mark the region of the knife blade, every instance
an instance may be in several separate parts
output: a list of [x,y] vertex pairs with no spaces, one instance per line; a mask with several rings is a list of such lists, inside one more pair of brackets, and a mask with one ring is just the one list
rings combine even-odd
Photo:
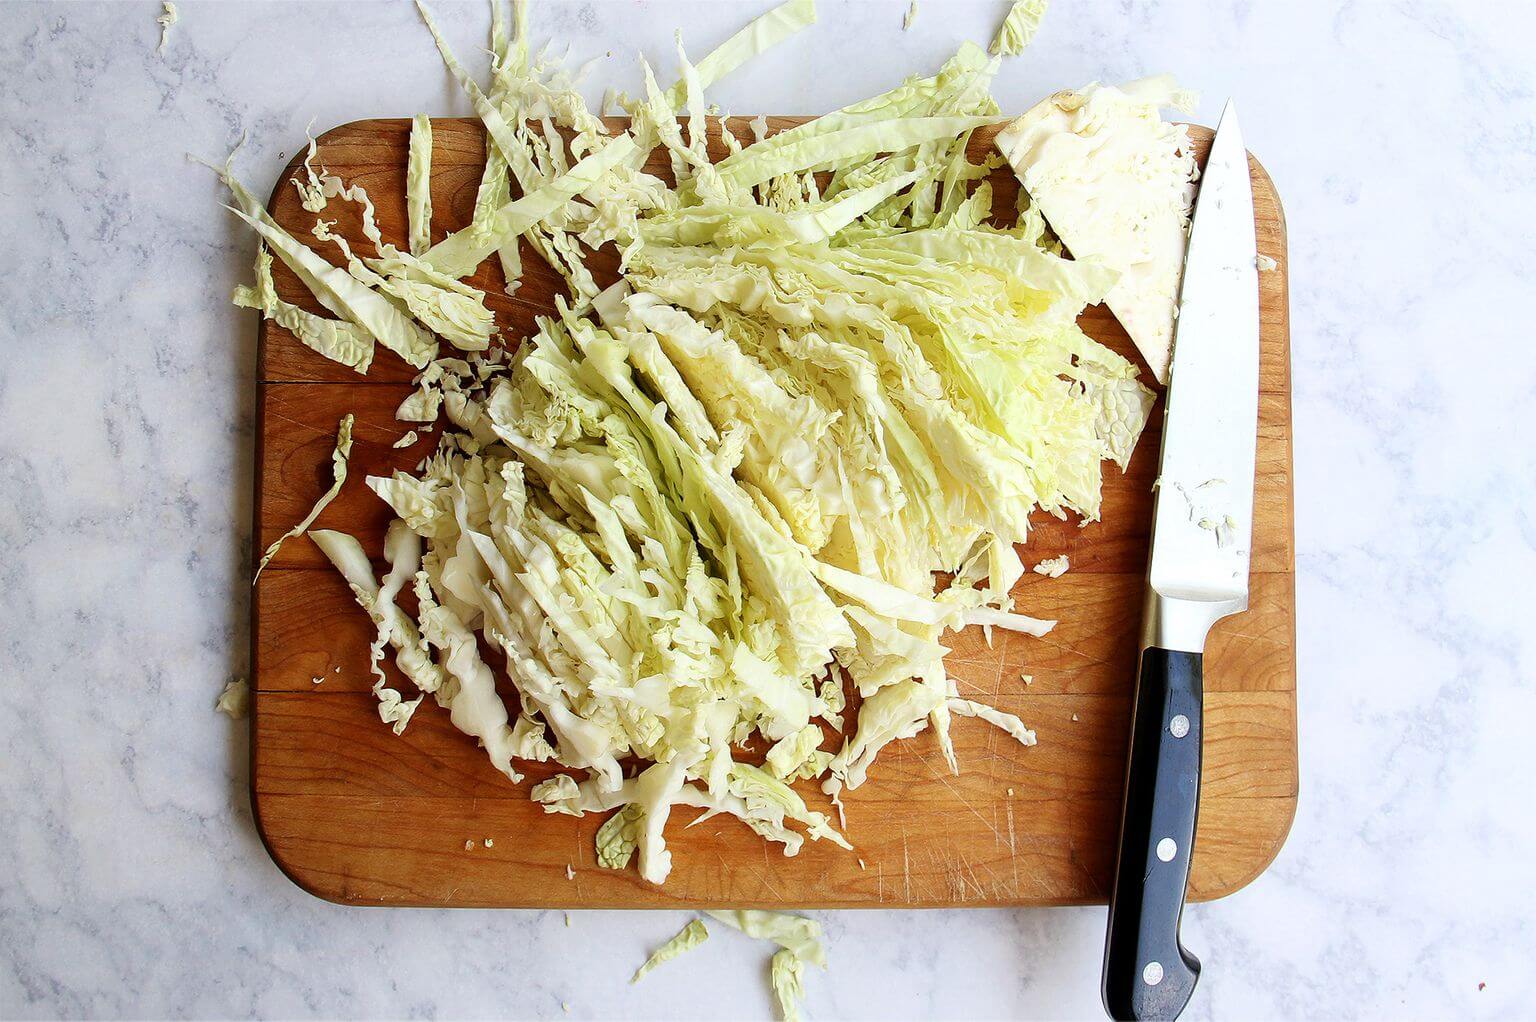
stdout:
[[1254,213],[1248,162],[1234,105],[1227,102],[1201,180],[1186,256],[1166,403],[1137,682],[1133,710],[1118,855],[1107,930],[1102,993],[1106,1010],[1114,1019],[1174,1019],[1185,1008],[1199,975],[1201,963],[1181,946],[1179,932],[1197,816],[1201,756],[1204,642],[1212,624],[1247,607],[1258,401],[1259,316]]

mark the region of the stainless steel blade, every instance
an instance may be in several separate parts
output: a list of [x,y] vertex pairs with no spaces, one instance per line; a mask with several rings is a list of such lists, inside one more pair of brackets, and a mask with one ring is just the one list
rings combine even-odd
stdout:
[[1201,181],[1185,265],[1166,406],[1149,573],[1147,637],[1152,644],[1175,650],[1200,651],[1212,622],[1247,608],[1253,508],[1258,396],[1259,318],[1254,212],[1248,162],[1233,104],[1229,102],[1222,116]]

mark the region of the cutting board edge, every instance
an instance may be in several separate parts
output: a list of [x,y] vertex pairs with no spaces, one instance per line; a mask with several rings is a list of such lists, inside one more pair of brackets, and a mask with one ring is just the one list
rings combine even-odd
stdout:
[[[997,898],[987,896],[917,900],[870,901],[867,897],[792,900],[743,898],[713,899],[668,896],[666,887],[646,888],[637,876],[629,876],[635,886],[620,895],[563,899],[520,898],[515,890],[507,898],[455,900],[391,896],[389,882],[367,877],[344,878],[306,862],[270,831],[263,817],[260,797],[252,784],[250,792],[255,828],[266,852],[282,875],[304,893],[328,903],[349,907],[562,910],[698,911],[720,909],[755,909],[808,911],[889,910],[935,910],[965,908],[1033,908],[1101,906],[1108,902],[1103,893],[1080,896]],[[1265,853],[1246,871],[1213,888],[1191,888],[1189,901],[1204,903],[1228,897],[1248,886],[1268,869],[1282,849],[1294,821],[1297,799],[1295,794],[1249,798],[1234,796],[1221,800],[1261,803],[1286,807],[1282,826]],[[310,798],[325,802],[328,796],[282,795],[287,800]]]

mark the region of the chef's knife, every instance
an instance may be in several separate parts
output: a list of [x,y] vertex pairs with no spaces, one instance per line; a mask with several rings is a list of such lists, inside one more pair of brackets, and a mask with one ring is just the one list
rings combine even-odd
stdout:
[[1141,643],[1115,879],[1110,904],[1102,989],[1105,1008],[1114,1019],[1175,1019],[1192,995],[1201,964],[1180,943],[1179,932],[1196,824],[1202,740],[1202,653],[1208,630],[1218,619],[1247,609],[1257,419],[1259,324],[1254,212],[1247,157],[1233,104],[1227,103],[1201,181],[1185,263],[1165,413]]

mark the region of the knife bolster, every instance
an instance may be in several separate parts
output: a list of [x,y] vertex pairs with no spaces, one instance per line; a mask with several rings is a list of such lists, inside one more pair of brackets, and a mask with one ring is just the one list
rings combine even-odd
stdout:
[[1206,638],[1211,627],[1221,619],[1247,609],[1246,595],[1223,599],[1205,599],[1180,595],[1165,595],[1148,585],[1144,607],[1141,645],[1143,649],[1157,648],[1190,653],[1203,653]]

